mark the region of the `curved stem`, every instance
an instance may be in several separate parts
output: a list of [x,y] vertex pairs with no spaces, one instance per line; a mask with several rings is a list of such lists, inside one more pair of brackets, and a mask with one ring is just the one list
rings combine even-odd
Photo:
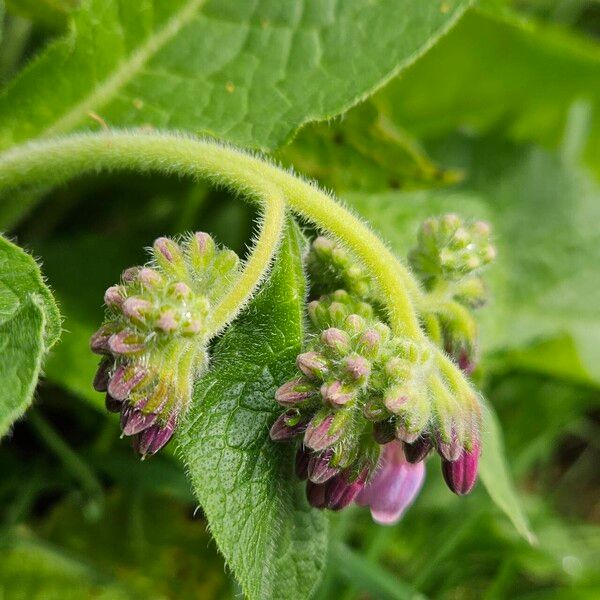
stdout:
[[368,226],[315,186],[255,156],[215,142],[159,133],[144,134],[124,131],[95,134],[80,134],[58,139],[31,143],[13,149],[0,156],[0,190],[25,185],[32,181],[36,183],[56,183],[82,173],[104,169],[132,169],[204,177],[249,195],[260,202],[272,203],[274,189],[280,190],[290,207],[298,214],[333,234],[350,248],[372,273],[386,299],[390,322],[394,330],[416,340],[425,338],[409,294],[416,294],[418,287],[410,272],[405,268]]
[[220,332],[226,325],[232,321],[245,305],[267,273],[280,242],[285,223],[286,207],[285,201],[279,190],[274,189],[268,200],[264,204],[264,209],[261,221],[259,234],[254,244],[251,254],[246,263],[242,272],[226,294],[220,300],[213,310],[212,319],[212,329],[209,333],[209,338]]

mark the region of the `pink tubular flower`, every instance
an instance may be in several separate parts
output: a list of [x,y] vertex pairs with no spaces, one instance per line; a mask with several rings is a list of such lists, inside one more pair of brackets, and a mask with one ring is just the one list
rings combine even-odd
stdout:
[[372,479],[361,491],[355,501],[361,506],[369,506],[374,521],[383,525],[391,525],[396,523],[402,516],[404,512],[412,503],[420,490],[424,480],[425,468],[423,461],[413,464],[406,461],[401,443],[396,440],[385,445],[380,462],[380,467]]

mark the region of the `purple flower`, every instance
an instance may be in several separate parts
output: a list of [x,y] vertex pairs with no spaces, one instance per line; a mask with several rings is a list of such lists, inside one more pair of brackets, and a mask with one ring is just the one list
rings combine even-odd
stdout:
[[396,440],[385,445],[381,459],[379,469],[370,482],[359,492],[356,502],[362,506],[369,506],[374,521],[381,524],[388,525],[396,523],[401,517],[406,509],[411,505],[423,484],[425,469],[423,461],[413,464],[406,461],[401,443]]
[[442,470],[444,478],[449,488],[458,495],[466,495],[471,491],[475,484],[477,477],[480,452],[480,447],[479,443],[475,443],[471,451],[463,450],[458,459],[453,461],[442,460]]

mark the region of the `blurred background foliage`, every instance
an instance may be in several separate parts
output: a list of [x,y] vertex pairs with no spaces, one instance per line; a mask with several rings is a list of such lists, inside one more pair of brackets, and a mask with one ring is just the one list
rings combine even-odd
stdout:
[[[495,228],[501,258],[490,274],[494,301],[482,311],[482,362],[475,376],[498,413],[504,432],[508,459],[538,543],[528,546],[479,487],[467,500],[451,496],[439,477],[429,477],[417,502],[397,527],[374,526],[365,510],[354,508],[335,516],[327,569],[317,599],[458,598],[596,599],[600,597],[600,350],[600,44],[600,3],[596,0],[485,0],[407,71],[339,119],[307,125],[274,156],[336,192],[378,229],[394,249],[403,254],[411,244],[417,223],[427,214],[450,210],[491,220]],[[124,266],[144,261],[143,247],[158,235],[203,228],[242,254],[253,230],[253,208],[212,187],[169,178],[120,175],[84,178],[50,192],[41,204],[22,198],[18,210],[0,210],[0,225],[42,260],[65,317],[65,333],[46,364],[35,407],[0,448],[0,596],[2,600],[232,598],[240,593],[224,566],[176,457],[171,452],[140,465],[118,434],[118,423],[102,411],[102,397],[90,388],[96,360],[87,350],[87,339],[100,320],[102,293]],[[66,30],[74,0],[9,1],[6,7],[0,51],[0,81],[7,82],[48,40]],[[428,470],[438,470],[437,458],[430,460]]]

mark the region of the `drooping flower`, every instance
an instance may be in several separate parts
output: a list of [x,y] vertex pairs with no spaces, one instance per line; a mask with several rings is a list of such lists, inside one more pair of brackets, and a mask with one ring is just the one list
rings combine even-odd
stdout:
[[369,507],[374,521],[381,524],[388,525],[396,523],[415,499],[423,484],[425,473],[425,467],[422,461],[412,464],[406,460],[402,446],[398,441],[392,441],[384,446],[378,469],[372,478],[359,493],[356,499],[357,504]]
[[91,350],[103,356],[93,384],[97,391],[106,392],[106,408],[112,412],[120,412],[122,435],[133,437],[136,450],[143,456],[154,454],[170,441],[183,412],[187,409],[191,397],[193,380],[207,367],[206,336],[214,303],[229,285],[238,263],[237,255],[229,250],[217,248],[209,234],[196,233],[179,242],[163,237],[154,242],[151,263],[143,267],[133,267],[123,271],[121,283],[110,287],[105,294],[106,320],[90,340]]

